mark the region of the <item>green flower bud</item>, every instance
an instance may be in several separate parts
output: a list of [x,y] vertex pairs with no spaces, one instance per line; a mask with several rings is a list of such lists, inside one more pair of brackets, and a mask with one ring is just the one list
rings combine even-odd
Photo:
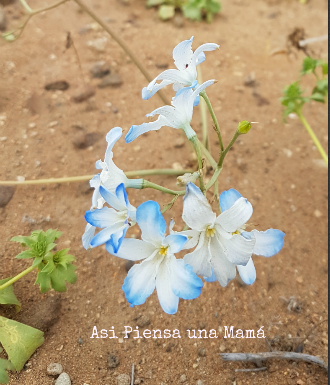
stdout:
[[237,128],[237,130],[240,134],[244,134],[248,133],[248,132],[251,128],[251,123],[247,121],[246,122],[245,120],[240,122]]

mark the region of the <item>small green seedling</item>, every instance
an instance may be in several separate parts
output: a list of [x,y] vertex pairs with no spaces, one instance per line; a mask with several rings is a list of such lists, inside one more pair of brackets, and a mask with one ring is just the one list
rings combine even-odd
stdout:
[[[27,249],[18,254],[15,258],[22,259],[32,259],[32,265],[13,278],[7,278],[0,280],[0,305],[15,305],[16,311],[20,310],[21,305],[14,293],[12,284],[36,268],[38,270],[37,277],[35,284],[39,284],[41,293],[45,293],[52,288],[56,291],[61,292],[66,291],[66,282],[73,284],[77,279],[75,272],[77,267],[71,264],[75,259],[72,255],[68,254],[68,249],[64,249],[59,251],[54,252],[53,250],[56,246],[55,240],[59,238],[62,233],[56,230],[49,229],[45,232],[41,230],[33,231],[30,236],[17,236],[12,238],[11,241],[18,242]],[[37,348],[44,342],[43,332],[22,323],[0,316],[0,342],[8,356],[8,360],[0,359],[0,384],[6,384],[9,382],[7,371],[12,370],[20,371],[26,362]]]

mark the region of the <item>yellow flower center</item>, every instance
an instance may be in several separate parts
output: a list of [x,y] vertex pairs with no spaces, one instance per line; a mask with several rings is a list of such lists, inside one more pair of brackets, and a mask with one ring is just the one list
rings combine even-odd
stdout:
[[238,234],[239,235],[241,233],[237,230],[234,232],[232,232],[232,235]]
[[216,231],[214,227],[213,228],[207,227],[206,234],[207,237],[214,237]]
[[168,255],[167,254],[167,250],[169,246],[161,246],[160,251],[159,249],[159,254],[163,255],[164,256]]

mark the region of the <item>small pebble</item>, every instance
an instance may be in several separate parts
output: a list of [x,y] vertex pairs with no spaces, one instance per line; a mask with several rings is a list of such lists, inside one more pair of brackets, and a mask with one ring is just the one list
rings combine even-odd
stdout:
[[47,90],[59,90],[64,91],[68,89],[70,85],[69,84],[67,81],[63,80],[61,80],[52,82],[46,84],[44,88]]
[[199,348],[198,350],[198,354],[200,357],[204,357],[206,355],[206,351],[205,348]]
[[289,158],[291,158],[293,153],[292,152],[291,150],[284,148],[283,147],[283,151],[285,155]]
[[301,283],[303,283],[303,278],[301,277],[297,277],[296,280],[296,282]]
[[81,345],[83,344],[83,339],[81,338],[78,339],[78,344]]
[[172,165],[172,169],[177,170],[181,170],[183,169],[182,165],[178,162],[174,162]]
[[120,360],[118,356],[112,354],[108,354],[108,367],[111,368],[115,368],[120,364]]
[[320,218],[322,215],[322,213],[318,210],[317,209],[314,211],[314,215],[316,218]]
[[137,320],[137,326],[142,328],[148,326],[150,323],[150,319],[145,315],[140,316]]
[[196,384],[197,385],[203,385],[205,384],[201,381],[203,380],[198,380]]
[[109,74],[110,72],[110,66],[104,61],[99,61],[95,63],[94,64],[90,69],[90,72],[94,78],[101,78]]
[[48,365],[47,370],[47,374],[51,376],[54,376],[59,375],[63,372],[63,368],[61,364],[57,363],[52,363]]
[[95,49],[95,50],[100,52],[104,51],[107,43],[107,37],[102,37],[94,40],[90,40],[86,43],[89,48]]
[[112,87],[117,87],[121,86],[123,82],[119,74],[114,73],[114,74],[107,75],[107,76],[103,78],[103,79],[98,85],[99,88]]
[[71,385],[71,381],[69,375],[67,373],[63,372],[62,372],[55,382],[55,385]]
[[221,352],[223,352],[227,349],[226,348],[225,344],[221,344],[219,349],[220,349]]
[[120,374],[117,378],[117,385],[130,385],[131,381],[130,380],[130,376],[126,374]]
[[85,149],[93,145],[98,141],[101,139],[101,135],[97,132],[84,134],[85,133],[79,132],[81,133],[76,134],[72,140],[73,145],[78,149]]
[[180,148],[184,146],[185,142],[184,138],[179,138],[175,140],[174,143],[174,147],[176,148]]
[[80,103],[90,98],[95,95],[95,90],[93,87],[89,86],[84,86],[73,94],[72,96],[72,100],[76,103]]
[[185,374],[184,374],[180,376],[180,382],[183,383],[187,380],[187,378]]

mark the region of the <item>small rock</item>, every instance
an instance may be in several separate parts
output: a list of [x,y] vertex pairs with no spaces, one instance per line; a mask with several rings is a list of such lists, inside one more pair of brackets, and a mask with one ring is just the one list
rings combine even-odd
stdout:
[[288,158],[292,157],[292,153],[293,154],[291,150],[289,149],[283,148],[284,155],[285,154]]
[[86,100],[95,95],[95,89],[92,87],[87,85],[83,87],[72,95],[72,100],[76,103],[80,103]]
[[93,188],[90,187],[89,181],[87,181],[80,183],[78,186],[78,190],[81,194],[86,195],[93,191]]
[[108,367],[111,368],[115,368],[120,364],[120,360],[118,356],[112,354],[108,354]]
[[297,380],[296,384],[299,385],[305,385],[305,382],[303,380],[299,379],[300,380]]
[[180,382],[183,383],[187,380],[187,378],[185,374],[184,374],[180,376]]
[[130,376],[126,374],[120,374],[117,378],[117,385],[130,385],[131,381],[130,380]]
[[303,283],[303,278],[301,277],[297,277],[296,280],[296,282],[301,283],[299,284]]
[[60,375],[55,382],[55,385],[71,385],[71,381],[69,375],[66,373],[64,372],[60,374]]
[[72,142],[75,147],[79,149],[84,149],[89,147],[96,143],[99,139],[100,141],[101,136],[99,133],[93,132],[95,133],[86,133],[88,134],[80,133],[76,134],[73,139]]
[[63,80],[61,80],[52,82],[46,84],[44,88],[47,90],[59,90],[64,91],[68,89],[70,85],[69,84],[67,81]]
[[314,211],[314,215],[316,218],[320,218],[322,215],[322,213],[318,210],[317,209]]
[[11,186],[0,186],[0,207],[4,207],[9,203],[13,196],[15,192],[15,187]]
[[122,85],[122,80],[119,74],[114,73],[114,74],[107,75],[107,76],[103,78],[103,79],[98,85],[99,88],[112,87],[118,87]]
[[251,72],[249,76],[245,79],[244,84],[245,86],[250,87],[254,87],[256,86],[256,82],[255,73],[253,72]]
[[94,78],[101,78],[109,74],[110,72],[110,66],[104,61],[99,61],[95,63],[94,64],[90,69],[90,72]]
[[128,260],[125,265],[125,268],[127,272],[134,266],[134,261],[132,261]]
[[159,69],[167,69],[169,65],[167,64],[169,63],[159,63],[157,64],[156,62],[156,67]]
[[176,148],[180,148],[184,146],[185,142],[184,138],[179,138],[175,140],[174,143],[174,147]]
[[203,381],[202,380],[198,380],[196,384],[197,385],[204,385]]
[[139,385],[143,383],[143,380],[139,378],[137,378],[136,380],[135,378],[134,385]]
[[47,374],[51,376],[54,376],[59,375],[63,372],[63,368],[61,364],[57,363],[52,363],[48,365],[47,370]]
[[83,344],[83,339],[81,338],[78,339],[78,344],[81,345]]
[[150,319],[145,315],[140,316],[137,320],[136,318],[137,324],[137,326],[142,328],[148,326],[150,323]]
[[221,344],[219,348],[221,352],[223,352],[227,349],[226,348],[225,344]]
[[5,31],[7,26],[6,16],[4,10],[3,11],[1,4],[0,6],[0,31]]
[[180,15],[175,15],[173,19],[172,18],[174,26],[178,28],[182,28],[184,25],[184,18]]
[[105,49],[107,42],[107,37],[102,37],[94,40],[90,40],[86,43],[88,47],[100,52],[103,52]]
[[205,357],[206,353],[206,352],[205,348],[199,348],[198,351],[198,355],[201,357]]
[[172,165],[172,169],[177,170],[181,170],[183,169],[182,165],[178,162],[174,162]]
[[170,343],[166,346],[165,351],[167,352],[171,352],[173,347],[175,346],[174,343]]

